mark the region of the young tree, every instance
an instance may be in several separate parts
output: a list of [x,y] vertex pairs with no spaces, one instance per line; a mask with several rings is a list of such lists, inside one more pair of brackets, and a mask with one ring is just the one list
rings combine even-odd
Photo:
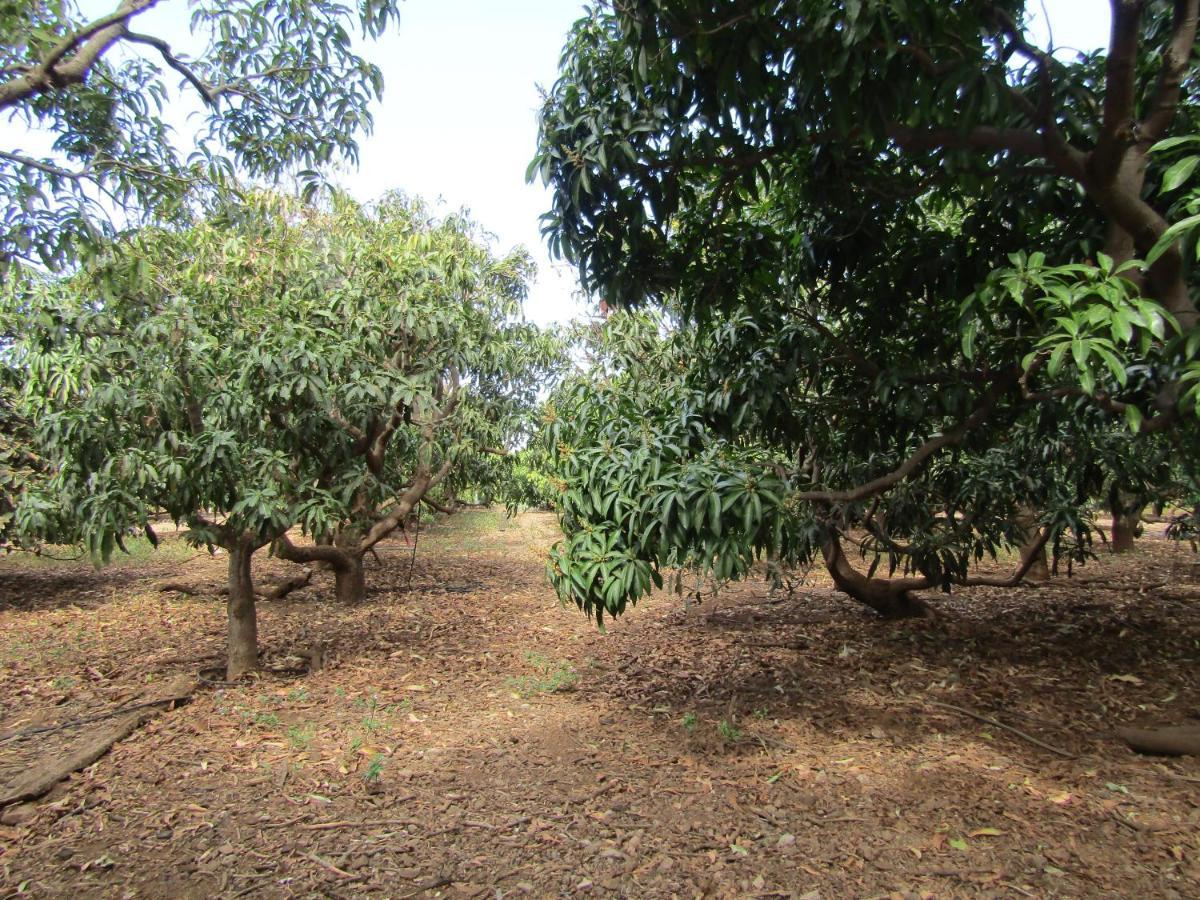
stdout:
[[[118,0],[108,14],[88,19],[74,3],[16,0],[0,9],[0,113],[52,138],[54,152],[38,154],[17,147],[0,148],[0,196],[5,200],[0,230],[0,272],[13,261],[35,261],[53,269],[71,261],[79,248],[127,223],[179,221],[188,217],[188,197],[225,184],[235,170],[245,176],[271,178],[293,170],[315,185],[319,167],[339,157],[356,159],[358,134],[371,127],[370,102],[382,94],[381,72],[355,52],[350,30],[359,25],[366,35],[377,36],[398,19],[398,0],[362,0],[355,10],[326,0],[243,0],[190,2],[190,37],[203,52],[193,59],[138,26],[160,0]],[[195,133],[195,155],[176,143],[164,112],[175,82],[203,103],[204,113]]]
[[[720,572],[743,570],[752,551],[822,557],[839,587],[885,615],[920,612],[911,591],[973,582],[972,561],[1004,544],[1028,545],[1028,509],[1038,512],[1039,542],[1086,543],[1086,469],[1077,448],[1118,421],[1141,435],[1196,425],[1199,332],[1179,235],[1188,223],[1174,196],[1196,165],[1162,161],[1178,146],[1163,137],[1197,131],[1197,110],[1183,89],[1194,81],[1197,3],[1116,3],[1110,50],[1066,62],[1035,47],[1023,30],[1020,3],[748,3],[735,10],[684,0],[600,4],[575,26],[542,113],[540,151],[529,169],[554,187],[554,207],[543,219],[552,250],[576,263],[585,286],[613,306],[652,304],[678,309],[687,338],[681,377],[658,417],[643,409],[643,435],[618,428],[617,398],[606,392],[561,418],[567,455],[583,453],[582,421],[602,440],[616,427],[624,451],[675,461],[686,482],[648,483],[631,513],[628,491],[605,491],[592,469],[565,477],[595,496],[586,517],[566,515],[568,537],[557,561],[562,590],[619,611],[642,578],[633,562],[693,556]],[[843,544],[849,534],[863,535],[868,556],[909,577],[884,580],[850,567]],[[666,555],[639,542],[648,508],[682,503],[688,522],[659,515]],[[581,560],[626,558],[629,564],[570,587]],[[789,514],[758,517],[746,486],[752,478],[761,506]]]
[[[538,392],[561,362],[558,337],[517,319],[533,265],[522,251],[503,258],[493,257],[477,228],[459,216],[435,223],[421,206],[393,198],[382,203],[375,217],[349,225],[335,224],[319,265],[336,283],[344,281],[358,299],[357,316],[344,322],[343,342],[335,351],[327,340],[322,351],[335,399],[329,414],[341,428],[346,457],[328,459],[323,476],[300,507],[298,522],[318,543],[298,547],[282,534],[274,547],[278,556],[298,563],[323,562],[334,570],[339,599],[354,602],[365,596],[364,556],[405,522],[436,487],[451,504],[459,490],[472,483],[495,493],[503,476],[491,462],[528,435]],[[334,290],[326,301],[331,312],[344,307],[346,297]],[[420,252],[407,254],[396,250],[407,241]]]
[[17,364],[28,375],[21,402],[51,471],[43,490],[28,492],[16,512],[16,524],[25,535],[76,538],[100,561],[107,559],[131,529],[151,531],[150,518],[160,509],[187,526],[190,541],[221,546],[229,555],[229,674],[232,678],[258,665],[251,556],[298,524],[313,534],[334,537],[340,597],[361,596],[361,555],[402,522],[409,509],[484,440],[501,447],[520,414],[533,366],[548,341],[516,318],[530,264],[521,252],[497,259],[479,240],[476,228],[459,217],[434,221],[420,204],[393,197],[367,208],[341,197],[321,211],[274,195],[258,195],[182,232],[150,228],[120,240],[72,279],[27,276],[8,285],[7,316]]

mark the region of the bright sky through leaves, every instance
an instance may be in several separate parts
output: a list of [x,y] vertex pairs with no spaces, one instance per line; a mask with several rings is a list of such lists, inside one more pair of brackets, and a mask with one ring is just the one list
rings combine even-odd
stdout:
[[[468,206],[476,219],[496,235],[499,251],[523,243],[537,260],[539,274],[526,309],[528,317],[542,323],[567,319],[583,310],[573,298],[577,280],[568,265],[550,262],[539,233],[538,215],[549,207],[548,193],[538,184],[526,186],[523,173],[535,150],[538,85],[550,86],[556,76],[558,59],[570,24],[583,13],[581,0],[408,0],[402,5],[400,32],[362,48],[365,55],[382,67],[386,85],[383,104],[375,110],[376,132],[362,142],[361,168],[339,173],[337,179],[364,201],[393,188],[441,202],[446,212]],[[1055,47],[1089,50],[1106,44],[1110,11],[1106,0],[1045,0]],[[181,0],[169,0],[139,19],[139,30],[164,36],[179,50],[187,49],[187,5]],[[0,148],[40,149],[44,142],[5,122],[0,123]],[[1036,40],[1044,47],[1049,43],[1039,1],[1029,4]],[[112,9],[111,0],[89,0],[83,4],[85,12],[100,15]],[[199,108],[194,98],[189,96],[180,109]],[[180,116],[180,133],[188,133]]]

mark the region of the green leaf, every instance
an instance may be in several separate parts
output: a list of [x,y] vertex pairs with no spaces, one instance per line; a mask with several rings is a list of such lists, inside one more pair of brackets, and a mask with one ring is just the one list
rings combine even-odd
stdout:
[[1181,235],[1193,229],[1200,224],[1200,213],[1185,218],[1171,225],[1160,237],[1146,256],[1146,262],[1151,265],[1169,249]]
[[1136,433],[1140,432],[1143,420],[1143,416],[1139,408],[1135,405],[1131,403],[1126,405],[1125,410],[1125,418],[1131,432]]
[[1179,160],[1167,169],[1163,175],[1161,188],[1164,193],[1174,190],[1190,178],[1200,160],[1200,156],[1190,156]]

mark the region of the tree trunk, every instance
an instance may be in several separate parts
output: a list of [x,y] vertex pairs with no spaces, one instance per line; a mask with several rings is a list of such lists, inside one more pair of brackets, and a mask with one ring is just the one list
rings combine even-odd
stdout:
[[255,547],[249,539],[239,538],[225,548],[229,554],[228,643],[226,676],[230,681],[258,668],[256,607],[251,570],[251,562]]
[[1023,541],[1020,552],[1020,558],[1023,564],[1033,553],[1034,559],[1024,576],[1026,580],[1040,582],[1049,581],[1050,574],[1045,543],[1041,539],[1037,525],[1037,516],[1033,509],[1022,507],[1018,512],[1016,521],[1023,537]]
[[355,604],[363,601],[366,597],[364,567],[364,555],[344,551],[345,565],[334,565],[335,591],[337,600],[344,603]]
[[822,551],[826,566],[837,588],[855,600],[871,608],[882,618],[891,619],[931,617],[933,613],[924,602],[912,595],[911,591],[930,587],[927,579],[883,579],[869,577],[855,570],[843,554],[839,539],[835,536],[826,540],[822,547]]
[[310,546],[296,546],[284,535],[277,539],[274,548],[275,555],[282,559],[303,564],[324,563],[333,571],[335,579],[335,595],[340,602],[357,603],[365,599],[365,579],[363,562],[366,551],[360,549],[359,541],[348,535],[338,539],[332,544],[318,544]]
[[1114,485],[1109,492],[1109,510],[1112,518],[1111,541],[1111,549],[1113,553],[1122,553],[1132,551],[1135,546],[1135,540],[1141,532],[1141,515],[1145,507],[1144,501],[1135,495],[1124,492]]

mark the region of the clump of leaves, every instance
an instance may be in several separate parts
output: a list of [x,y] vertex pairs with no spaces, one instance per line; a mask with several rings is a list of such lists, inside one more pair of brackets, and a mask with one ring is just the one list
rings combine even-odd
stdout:
[[685,730],[690,734],[694,732],[698,723],[698,719],[695,713],[689,712],[682,717],[682,724]]
[[536,670],[536,674],[517,677],[508,679],[506,684],[523,698],[527,698],[544,693],[553,693],[571,690],[578,681],[578,676],[567,660],[562,659],[555,661],[540,653],[530,652],[525,655],[526,661]]

